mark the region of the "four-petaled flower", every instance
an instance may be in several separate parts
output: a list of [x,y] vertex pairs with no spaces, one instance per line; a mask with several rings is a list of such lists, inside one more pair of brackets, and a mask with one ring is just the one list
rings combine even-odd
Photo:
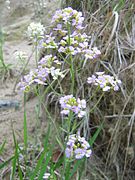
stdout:
[[80,118],[84,117],[86,114],[86,110],[85,112],[86,106],[86,102],[83,98],[83,100],[80,100],[80,98],[76,99],[77,98],[73,97],[73,95],[66,95],[68,96],[61,97],[59,102],[60,102],[61,107],[63,110],[62,109],[61,114],[68,115],[69,115],[70,112],[76,113],[74,114],[76,115]]
[[112,76],[104,74],[104,72],[96,72],[96,75],[92,75],[91,77],[88,77],[87,81],[90,85],[91,84],[98,86],[104,91],[108,91],[112,89],[115,91],[118,91],[119,89],[120,84],[122,83],[121,80],[119,80],[115,78],[113,77],[115,76]]
[[65,154],[67,158],[69,158],[82,159],[84,156],[89,157],[91,156],[92,152],[91,148],[90,150],[90,146],[89,144],[85,139],[84,137],[80,137],[80,135],[78,134],[72,134],[74,135],[70,135],[68,138],[67,147],[66,145]]

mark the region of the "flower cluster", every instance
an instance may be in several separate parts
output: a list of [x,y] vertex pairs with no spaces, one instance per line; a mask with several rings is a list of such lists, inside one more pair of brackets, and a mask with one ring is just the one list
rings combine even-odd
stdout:
[[90,150],[90,146],[89,144],[85,139],[84,137],[80,137],[80,135],[76,134],[72,134],[74,135],[70,135],[68,139],[67,146],[65,150],[65,154],[67,158],[71,158],[75,157],[75,159],[82,159],[84,156],[89,157],[91,156],[92,152],[91,148]]
[[98,47],[95,47],[91,49],[87,49],[83,51],[85,51],[85,55],[86,59],[94,59],[98,58],[101,54],[101,52],[96,48]]
[[20,89],[21,90],[26,92],[30,91],[30,86],[34,84],[34,85],[38,84],[40,85],[44,85],[48,84],[46,83],[48,76],[49,78],[49,74],[51,75],[54,80],[56,80],[58,77],[59,76],[63,78],[64,76],[62,72],[61,72],[59,68],[56,68],[53,66],[52,65],[53,62],[57,64],[59,64],[58,60],[57,60],[56,56],[54,57],[50,54],[51,55],[47,55],[38,62],[38,66],[36,70],[30,71],[30,73],[22,78],[20,83],[18,85]]
[[30,90],[31,85],[35,84],[34,85],[38,84],[45,85],[46,85],[45,80],[46,82],[49,72],[48,68],[39,68],[41,69],[36,69],[32,71],[30,71],[30,73],[22,78],[18,85],[18,87],[19,87],[21,91],[27,92],[31,91]]
[[15,59],[20,61],[20,60],[24,62],[28,57],[26,53],[22,51],[16,51],[14,54]]
[[57,49],[58,47],[57,43],[55,42],[55,38],[56,37],[52,36],[52,34],[48,34],[50,35],[46,35],[43,40],[42,38],[41,41],[39,43],[39,48],[52,49]]
[[67,30],[66,31],[65,28],[65,27],[67,28],[67,25],[70,25],[70,27],[73,26],[71,27],[77,29],[75,30],[79,30],[83,29],[82,23],[83,25],[84,17],[82,16],[82,12],[77,12],[79,11],[74,10],[70,7],[60,10],[56,11],[52,19],[52,24],[56,25],[55,26],[54,30],[61,32],[59,33],[63,33],[63,31],[64,29],[65,31],[64,32],[67,33]]
[[88,43],[89,39],[89,38],[84,32],[83,34],[74,32],[74,33],[69,36],[68,35],[62,38],[62,40],[58,43],[59,47],[58,52],[68,54],[76,55],[78,54],[87,59],[94,59],[98,57],[102,53],[96,48],[98,47],[91,48]]
[[28,27],[27,32],[28,37],[34,41],[35,42],[36,42],[44,37],[45,27],[40,23],[36,23],[32,22]]
[[98,86],[104,91],[110,91],[108,90],[113,89],[114,91],[118,91],[119,89],[119,85],[121,84],[121,80],[119,80],[115,78],[112,76],[104,74],[104,72],[96,72],[96,75],[92,75],[92,77],[89,77],[87,80],[88,83],[91,84]]
[[48,68],[52,67],[53,63],[58,64],[56,65],[60,65],[61,64],[57,58],[56,56],[52,56],[52,54],[44,56],[38,63],[38,66],[44,68],[44,67],[48,67]]
[[45,38],[40,41],[39,46],[41,48],[50,49],[54,49],[58,51],[60,53],[67,55],[72,54],[70,55],[74,56],[78,54],[83,58],[81,59],[94,59],[98,57],[102,53],[96,48],[98,47],[91,48],[90,44],[89,46],[89,41],[90,37],[84,33],[80,32],[83,28],[82,24],[83,26],[84,17],[82,17],[82,13],[72,9],[71,7],[67,7],[69,8],[64,8],[66,9],[56,11],[56,12],[52,19],[52,30],[50,34],[45,36]]
[[66,95],[68,96],[61,97],[59,102],[60,102],[61,107],[63,110],[62,109],[61,114],[68,115],[69,115],[70,112],[72,112],[76,114],[79,118],[83,118],[81,117],[85,116],[86,112],[85,110],[86,108],[86,102],[83,98],[83,100],[78,99],[80,98],[76,99],[77,98],[73,97],[73,95]]
[[59,47],[58,52],[67,54],[69,53],[73,55],[75,55],[79,53],[81,54],[85,53],[85,49],[89,48],[88,47],[88,39],[86,34],[85,33],[81,34],[82,33],[76,34],[78,33],[74,33],[69,36],[68,35],[62,38],[58,44],[59,44]]

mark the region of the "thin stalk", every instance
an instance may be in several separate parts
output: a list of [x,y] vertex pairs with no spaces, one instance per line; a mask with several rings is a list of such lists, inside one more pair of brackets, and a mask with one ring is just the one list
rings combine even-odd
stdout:
[[2,66],[7,73],[7,68],[4,62],[3,51],[3,35],[1,27],[0,28],[0,59]]
[[75,80],[74,71],[74,67],[72,55],[70,57],[71,66],[70,67],[71,81],[71,93],[74,94],[74,90]]
[[36,66],[37,68],[38,64],[38,51],[37,44],[37,40],[36,40],[35,53]]
[[71,126],[73,114],[71,111],[68,118],[68,137],[70,134]]
[[58,138],[61,139],[60,136],[58,129],[56,125],[56,124],[51,116],[51,115],[44,103],[43,99],[39,94],[36,88],[35,87],[35,92],[38,97],[40,102],[43,106],[43,107],[45,110],[48,116],[48,117],[51,121],[56,131]]
[[93,111],[100,102],[104,94],[104,91],[96,103],[93,107],[89,112],[90,113]]
[[[74,94],[74,86],[75,82],[74,69],[73,58],[71,53],[69,54],[70,68],[71,82],[71,93]],[[67,22],[68,36],[68,46],[72,45],[71,44],[71,37],[70,39],[71,31],[70,26],[68,22]]]

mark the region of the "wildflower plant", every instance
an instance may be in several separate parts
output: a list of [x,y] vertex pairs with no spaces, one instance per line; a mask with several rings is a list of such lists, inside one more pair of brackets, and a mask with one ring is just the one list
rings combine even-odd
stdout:
[[[93,61],[100,56],[101,52],[97,47],[91,47],[90,42],[90,37],[84,33],[84,18],[81,12],[74,10],[70,7],[64,9],[56,11],[52,19],[51,26],[49,33],[45,35],[45,30],[44,26],[39,23],[35,24],[32,22],[28,28],[28,34],[30,38],[35,44],[37,49],[45,50],[45,54],[40,60],[36,61],[36,68],[32,70],[26,75],[23,77],[18,85],[20,89],[25,93],[35,88],[35,86],[44,86],[45,92],[46,92],[47,87],[52,87],[51,88],[57,97],[61,109],[62,121],[60,125],[60,131],[63,135],[59,134],[57,127],[52,119],[51,114],[45,106],[45,109],[49,117],[57,132],[57,136],[56,139],[65,154],[63,162],[64,168],[64,173],[61,174],[67,178],[65,179],[71,179],[70,173],[70,166],[72,162],[76,163],[75,159],[76,160],[86,159],[90,157],[92,153],[92,150],[88,140],[86,141],[86,133],[81,138],[80,134],[77,134],[79,128],[82,130],[84,126],[82,125],[87,116],[87,110],[86,112],[87,103],[85,99],[79,98],[76,94],[76,78],[75,73],[77,68],[78,68],[75,64],[75,58],[79,61]],[[96,75],[93,75],[87,79],[88,83],[99,87],[104,91],[108,91],[112,89],[115,91],[119,90],[119,88],[121,81],[113,77],[114,76],[107,75],[103,72],[97,72]],[[65,75],[63,70],[65,67],[69,69],[68,74],[70,76],[70,80],[68,92],[69,96],[62,88],[58,78],[65,80]],[[39,177],[46,178],[50,175],[45,172],[41,172]],[[49,162],[50,158],[51,160],[52,150],[47,154],[47,158],[49,153],[49,157],[46,162]],[[57,88],[53,87],[52,82],[54,81],[58,81]],[[97,135],[100,131],[98,130],[93,138],[95,140]],[[35,167],[35,173],[32,177],[36,177],[37,170]],[[59,138],[67,136],[67,141],[65,145],[65,138]],[[40,98],[40,102],[44,103],[42,98]],[[61,89],[62,95],[59,93],[59,89]],[[43,158],[44,154],[41,157]],[[46,171],[46,165],[45,168]]]

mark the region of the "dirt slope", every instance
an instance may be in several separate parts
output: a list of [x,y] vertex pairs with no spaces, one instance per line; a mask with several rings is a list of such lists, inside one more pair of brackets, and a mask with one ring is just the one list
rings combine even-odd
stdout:
[[[48,1],[46,0],[45,1],[44,7],[34,4],[38,1],[28,0],[11,0],[10,9],[5,8],[5,1],[1,0],[0,1],[1,22],[0,23],[4,31],[5,37],[5,41],[3,49],[4,49],[4,59],[7,64],[12,64],[11,67],[14,75],[17,76],[20,70],[20,66],[14,57],[14,52],[17,50],[25,51],[29,56],[31,53],[32,47],[27,40],[24,34],[30,22],[35,21],[39,21],[40,18],[46,27],[47,25],[48,27],[52,14],[59,5],[59,1],[57,0]],[[9,96],[12,92],[14,85],[16,81],[16,77],[10,78],[10,76],[7,81],[3,83],[0,78],[0,100],[18,100],[20,103],[20,108],[15,111],[15,108],[10,108],[0,109],[0,146],[6,139],[6,145],[7,155],[11,154],[11,151],[13,146],[12,129],[12,124],[14,128],[17,135],[17,139],[22,140],[23,136],[23,95],[18,93],[13,96]],[[27,117],[28,127],[29,133],[32,133],[34,128],[35,128],[36,120],[35,107],[38,99],[34,98],[29,100],[27,104]],[[34,59],[32,56],[28,67],[31,68],[34,66]]]

